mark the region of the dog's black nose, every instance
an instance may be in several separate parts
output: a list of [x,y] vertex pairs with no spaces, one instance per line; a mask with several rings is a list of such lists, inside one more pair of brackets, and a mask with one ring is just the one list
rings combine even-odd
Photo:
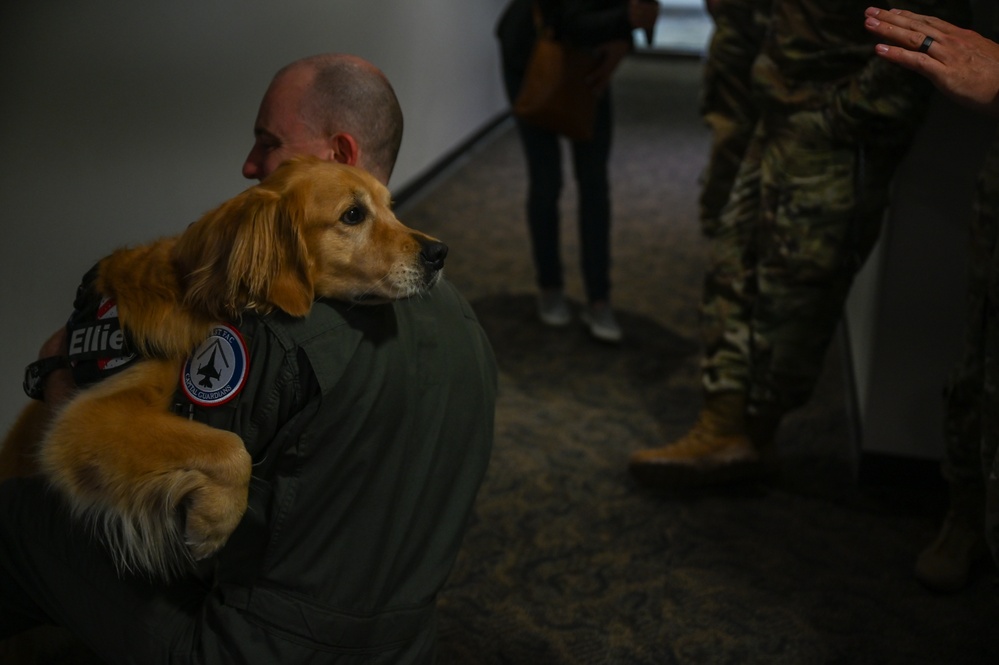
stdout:
[[448,251],[448,247],[443,243],[436,241],[421,241],[422,246],[420,255],[427,267],[437,271],[442,270]]

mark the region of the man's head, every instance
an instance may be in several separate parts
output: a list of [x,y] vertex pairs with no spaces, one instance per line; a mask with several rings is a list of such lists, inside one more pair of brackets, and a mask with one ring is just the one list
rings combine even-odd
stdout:
[[243,176],[260,181],[289,157],[304,154],[364,168],[384,184],[388,183],[401,143],[403,124],[402,112],[390,83],[377,67],[358,57],[341,54],[321,54],[296,61],[281,69],[274,77],[261,103],[254,128],[255,142],[243,166]]

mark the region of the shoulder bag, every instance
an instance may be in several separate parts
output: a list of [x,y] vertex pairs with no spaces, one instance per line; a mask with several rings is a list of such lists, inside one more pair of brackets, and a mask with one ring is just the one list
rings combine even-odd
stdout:
[[563,135],[575,141],[584,141],[592,138],[596,111],[597,98],[585,80],[596,64],[596,57],[589,51],[556,39],[552,27],[544,24],[539,7],[535,2],[534,15],[537,31],[537,38],[527,67],[522,85],[513,106],[513,113],[526,123]]

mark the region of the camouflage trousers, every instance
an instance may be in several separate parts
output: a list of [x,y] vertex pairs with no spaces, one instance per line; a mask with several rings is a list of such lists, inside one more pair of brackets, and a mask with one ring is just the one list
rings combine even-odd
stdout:
[[975,206],[970,228],[968,275],[964,349],[960,362],[951,377],[945,393],[945,419],[944,430],[947,452],[943,467],[945,478],[957,482],[981,484],[992,463],[982,445],[987,431],[991,430],[989,438],[993,438],[999,423],[993,422],[984,427],[983,416],[997,397],[999,337],[999,322],[996,318],[999,301],[999,253],[996,246],[999,215],[999,139],[989,149],[977,183]]
[[949,383],[945,395],[945,413],[944,432],[947,449],[942,471],[949,482],[979,491],[987,490],[986,535],[995,560],[999,562],[999,406],[999,242],[999,133],[992,143],[977,182],[975,209],[970,229],[969,266],[965,339],[962,358]]
[[812,393],[854,277],[877,241],[888,196],[891,177],[908,144],[909,135],[866,145],[839,142],[827,114],[821,111],[798,111],[777,119],[767,118],[757,124],[711,245],[702,303],[703,385],[708,392],[741,391],[747,394],[751,412],[778,416],[804,403]]
[[720,214],[728,199],[738,168],[751,137],[758,115],[752,92],[751,73],[752,65],[765,36],[771,0],[726,0],[718,4],[713,17],[715,24],[704,67],[700,113],[713,135],[708,164],[702,177],[702,187],[699,201],[702,230],[709,238],[718,227]]

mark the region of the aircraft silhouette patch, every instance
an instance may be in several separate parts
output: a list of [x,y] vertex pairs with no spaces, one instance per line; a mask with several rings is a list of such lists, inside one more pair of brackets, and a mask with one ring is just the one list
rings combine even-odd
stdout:
[[188,359],[183,367],[181,379],[184,393],[195,404],[208,407],[217,406],[224,404],[235,397],[243,388],[248,372],[249,359],[244,340],[237,330],[229,326],[216,326],[209,336],[194,352]]

